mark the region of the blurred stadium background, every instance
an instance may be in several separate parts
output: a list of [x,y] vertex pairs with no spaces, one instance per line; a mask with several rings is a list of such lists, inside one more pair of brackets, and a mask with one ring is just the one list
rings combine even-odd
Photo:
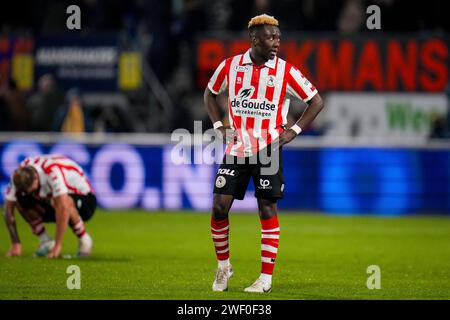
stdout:
[[[286,199],[279,204],[282,209],[343,213],[403,214],[428,213],[450,214],[449,71],[449,21],[444,9],[444,1],[429,1],[425,6],[400,0],[362,1],[227,0],[117,1],[88,0],[82,1],[32,1],[16,0],[0,13],[0,190],[4,190],[13,169],[25,156],[41,153],[66,153],[85,167],[97,191],[99,203],[103,208],[188,209],[208,212],[211,202],[212,181],[216,167],[208,164],[174,165],[170,160],[170,132],[180,127],[194,133],[194,120],[202,121],[202,131],[211,127],[202,99],[203,90],[213,71],[223,58],[244,51],[248,46],[246,23],[250,17],[263,12],[274,15],[280,20],[283,39],[280,55],[298,66],[317,87],[325,99],[325,109],[312,126],[287,148],[285,157]],[[381,30],[368,30],[366,9],[371,3],[381,7]],[[81,7],[81,30],[68,30],[66,9],[72,3]],[[257,205],[252,196],[234,205],[237,210],[253,210]],[[305,106],[293,101],[289,117],[292,123]]]

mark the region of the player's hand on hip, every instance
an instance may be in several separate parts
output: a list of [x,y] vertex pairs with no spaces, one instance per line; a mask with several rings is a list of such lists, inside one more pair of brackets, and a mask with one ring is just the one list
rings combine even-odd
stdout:
[[273,144],[273,151],[275,151],[279,149],[282,146],[292,141],[297,135],[295,131],[291,129],[287,129],[289,130],[284,130],[279,136],[272,144]]
[[222,126],[217,129],[217,131],[219,131],[224,143],[227,145],[231,143],[236,143],[240,141],[239,135],[237,131],[229,126]]
[[21,256],[22,252],[22,248],[20,243],[16,243],[12,244],[9,250],[6,254],[7,257],[16,257]]
[[61,250],[61,245],[57,244],[55,244],[55,246],[53,248],[49,253],[47,257],[50,258],[58,258],[60,254]]

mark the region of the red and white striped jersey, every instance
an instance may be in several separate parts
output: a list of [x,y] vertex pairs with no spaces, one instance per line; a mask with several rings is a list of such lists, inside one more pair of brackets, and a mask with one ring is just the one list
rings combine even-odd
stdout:
[[283,130],[281,126],[287,124],[287,117],[291,95],[306,102],[317,93],[317,89],[305,78],[298,68],[277,57],[260,66],[254,65],[250,57],[250,49],[244,54],[240,54],[222,61],[208,83],[208,87],[214,94],[218,94],[228,89],[228,106],[230,126],[238,132],[240,140],[234,144],[230,144],[225,153],[240,157],[250,156],[265,148],[269,144],[276,139]]
[[[87,177],[80,166],[72,160],[64,156],[56,155],[42,155],[44,156],[29,157],[21,162],[20,167],[27,166],[32,166],[38,173],[40,185],[39,193],[39,197],[44,198],[49,198],[56,197],[63,194],[69,194],[86,195],[94,192]],[[11,177],[11,182],[6,191],[5,199],[12,201],[16,201],[16,189]]]

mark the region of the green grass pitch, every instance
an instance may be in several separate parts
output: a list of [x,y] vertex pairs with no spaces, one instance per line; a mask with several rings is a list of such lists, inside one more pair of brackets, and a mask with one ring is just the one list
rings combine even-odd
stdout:
[[[134,210],[120,212],[99,210],[86,227],[94,238],[94,251],[92,257],[85,259],[64,259],[52,260],[31,257],[38,242],[22,219],[18,216],[18,225],[24,251],[22,258],[8,258],[4,256],[9,246],[9,239],[5,226],[0,227],[0,299],[228,299],[450,299],[450,219],[445,217],[419,217],[330,216],[317,214],[279,213],[281,230],[280,244],[273,282],[273,292],[264,295],[244,293],[243,289],[255,280],[260,270],[260,225],[256,214],[240,214],[232,212],[230,216],[230,248],[234,274],[229,284],[229,291],[218,293],[210,291],[216,267],[215,257],[209,231],[209,214],[188,212],[149,212]],[[68,265],[78,265],[81,270],[81,290],[69,290],[66,286]],[[378,265],[381,270],[381,289],[369,290],[365,284],[369,276],[366,272],[368,265]],[[64,254],[75,254],[78,243],[69,229],[63,250]],[[51,224],[46,228],[53,234],[55,225]]]

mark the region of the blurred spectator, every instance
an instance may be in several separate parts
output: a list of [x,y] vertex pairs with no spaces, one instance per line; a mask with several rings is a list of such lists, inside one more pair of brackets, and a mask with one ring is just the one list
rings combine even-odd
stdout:
[[24,95],[21,91],[17,86],[14,80],[10,79],[0,90],[0,98],[3,102],[0,102],[0,107],[1,109],[0,114],[3,118],[1,123],[2,131],[26,131],[30,129],[30,122],[29,115],[26,108],[26,99]]
[[133,124],[131,118],[127,115],[125,110],[116,105],[106,107],[104,106],[98,106],[94,108],[91,114],[93,119],[93,123],[92,128],[93,132],[104,132],[117,133],[132,132],[134,131]]
[[54,127],[52,127],[55,115],[58,109],[64,103],[64,97],[57,87],[56,83],[52,75],[48,74],[44,74],[38,81],[38,92],[37,92],[31,96],[28,102],[28,108],[31,114],[32,124],[33,131],[52,131]]
[[83,109],[81,97],[80,92],[75,88],[69,90],[66,94],[65,103],[58,108],[53,124],[54,131],[58,131],[77,134],[91,131],[91,127],[88,116]]
[[177,51],[175,41],[172,41],[171,36],[172,14],[171,16],[172,5],[170,1],[147,0],[149,1],[143,1],[141,5],[142,19],[146,30],[152,38],[150,48],[146,58],[153,69],[157,77],[161,83],[165,84],[170,77],[170,74],[173,70],[175,59],[174,55]]
[[431,122],[431,126],[429,138],[434,139],[450,139],[450,82],[446,87],[445,92],[447,99],[447,113],[444,115],[435,115]]
[[446,118],[445,116],[437,115],[432,120],[431,124],[431,128],[429,137],[432,139],[446,139],[450,138],[449,124],[448,119],[448,115]]
[[362,30],[362,29],[365,24],[365,8],[361,0],[347,0],[344,5],[340,13],[339,17],[337,21],[337,28],[340,33],[347,35],[356,33]]
[[10,131],[11,123],[10,119],[11,119],[10,111],[6,101],[4,97],[0,93],[0,131]]

